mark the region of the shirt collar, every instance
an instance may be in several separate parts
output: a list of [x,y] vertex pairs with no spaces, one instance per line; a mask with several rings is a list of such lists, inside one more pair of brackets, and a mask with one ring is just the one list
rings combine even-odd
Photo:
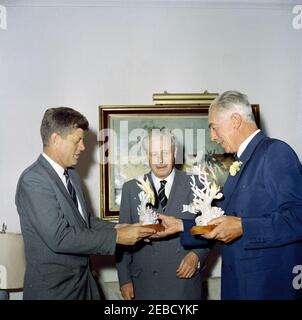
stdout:
[[63,177],[64,175],[64,173],[65,169],[60,165],[52,159],[45,153],[43,152],[42,154],[44,157],[50,164],[59,176],[59,177]]
[[164,179],[158,178],[152,171],[151,176],[153,181],[155,186],[156,186],[156,187],[160,185],[160,181],[164,180],[167,181],[167,184],[172,185],[174,179],[175,173],[175,169],[174,167],[169,176]]
[[237,156],[238,158],[242,155],[244,151],[247,147],[248,145],[257,133],[261,131],[259,128],[258,130],[257,130],[250,135],[247,139],[243,141],[239,147],[237,152]]

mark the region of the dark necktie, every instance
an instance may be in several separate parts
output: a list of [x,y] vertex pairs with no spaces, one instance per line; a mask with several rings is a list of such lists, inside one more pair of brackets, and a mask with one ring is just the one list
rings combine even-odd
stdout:
[[158,195],[159,201],[163,210],[164,213],[166,208],[167,204],[167,200],[168,201],[167,197],[165,193],[165,184],[168,182],[165,180],[161,180],[160,183],[160,188],[158,192]]
[[65,179],[66,177],[67,188],[72,198],[72,199],[78,209],[78,204],[76,194],[76,192],[70,180],[70,177],[67,170],[65,170],[64,173]]

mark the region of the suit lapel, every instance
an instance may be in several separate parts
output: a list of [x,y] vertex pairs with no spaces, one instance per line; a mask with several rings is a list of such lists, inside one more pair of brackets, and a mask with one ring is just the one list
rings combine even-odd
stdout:
[[181,173],[179,170],[175,169],[175,174],[174,179],[170,193],[167,204],[166,211],[167,212],[168,212],[172,215],[174,215],[174,211],[173,206],[176,203],[185,203],[186,198],[188,193],[190,192],[190,188],[186,187],[188,186],[183,184],[186,182],[181,177]]
[[84,224],[86,223],[84,219],[82,217],[79,211],[76,207],[68,191],[65,187],[60,178],[56,172],[47,160],[41,155],[40,155],[38,159],[39,162],[51,177],[66,199],[67,203],[68,201],[71,207],[72,206],[74,210],[72,210],[76,213],[75,215],[80,223]]
[[240,179],[240,177],[244,170],[252,155],[256,149],[261,143],[265,138],[265,135],[261,132],[259,132],[251,141],[246,148],[241,156],[238,161],[242,162],[240,169],[236,174],[234,177],[229,174],[225,184],[223,188],[223,193],[225,197],[225,202],[224,200],[223,204],[224,209],[226,209],[234,191],[235,191],[237,185]]

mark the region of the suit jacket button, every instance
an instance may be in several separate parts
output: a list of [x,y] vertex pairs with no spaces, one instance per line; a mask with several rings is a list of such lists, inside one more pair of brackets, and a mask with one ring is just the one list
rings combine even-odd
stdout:
[[157,271],[153,271],[153,275],[156,275],[154,276],[158,275],[158,272]]

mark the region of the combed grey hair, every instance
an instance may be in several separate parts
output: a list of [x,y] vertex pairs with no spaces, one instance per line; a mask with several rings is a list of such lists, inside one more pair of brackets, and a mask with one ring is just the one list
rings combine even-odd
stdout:
[[160,128],[155,127],[148,130],[148,134],[145,137],[143,141],[143,146],[145,151],[148,152],[151,139],[155,137],[166,137],[170,138],[171,142],[171,147],[175,150],[177,142],[176,137],[175,137],[170,129],[164,127]]
[[230,112],[237,113],[241,115],[245,121],[250,122],[255,122],[255,119],[252,110],[252,108],[248,99],[247,95],[244,94],[237,91],[226,91],[220,95],[211,103],[210,108],[215,107],[217,107],[219,112],[223,113],[224,112]]

